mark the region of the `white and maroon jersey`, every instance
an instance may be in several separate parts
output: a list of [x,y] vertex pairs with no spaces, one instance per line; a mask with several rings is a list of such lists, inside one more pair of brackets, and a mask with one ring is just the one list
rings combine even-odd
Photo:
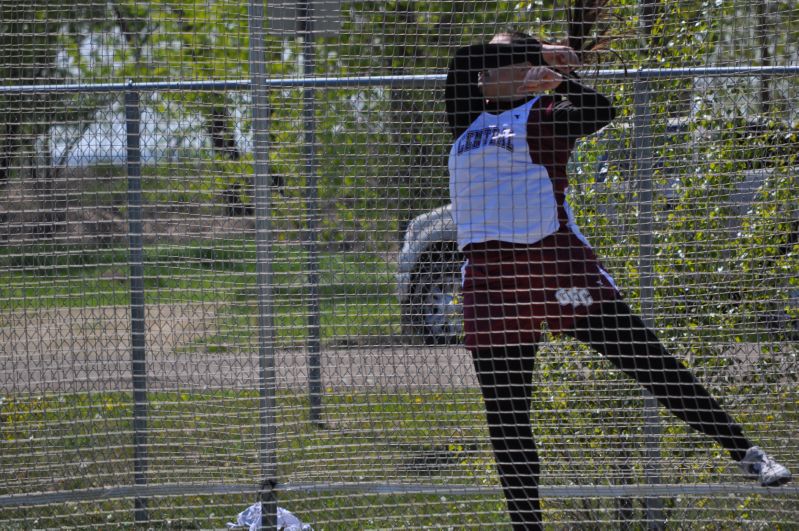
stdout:
[[577,137],[557,133],[554,118],[557,97],[542,96],[502,112],[480,114],[456,140],[451,149],[449,163],[452,210],[458,231],[458,244],[467,259],[463,269],[463,298],[465,346],[471,349],[502,345],[535,344],[540,338],[543,322],[552,333],[570,329],[578,318],[588,315],[604,302],[621,299],[621,293],[578,228],[566,197],[568,185],[566,166]]
[[449,157],[450,191],[460,248],[488,241],[502,241],[510,243],[534,244],[561,228],[579,233],[565,199],[568,185],[566,165],[577,140],[602,128],[614,118],[615,112],[609,99],[581,83],[574,77],[568,77],[549,95],[523,98],[513,103],[490,103],[481,96],[478,74],[484,69],[527,60],[531,65],[542,64],[539,45],[535,39],[526,39],[521,43],[509,45],[485,44],[467,46],[458,50],[450,63],[445,88],[447,118],[455,140]]
[[558,210],[553,185],[546,167],[532,160],[527,140],[528,116],[538,97],[519,106],[497,114],[483,112],[453,144],[449,155],[450,190],[453,217],[458,230],[458,245],[461,250],[469,244],[494,240],[516,243],[534,243],[555,232],[559,228]]

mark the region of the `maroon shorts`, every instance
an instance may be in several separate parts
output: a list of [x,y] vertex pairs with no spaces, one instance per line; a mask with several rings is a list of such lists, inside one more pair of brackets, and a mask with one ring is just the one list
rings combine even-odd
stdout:
[[464,268],[463,299],[465,346],[470,349],[538,343],[546,322],[548,330],[557,332],[573,328],[575,319],[590,314],[604,302],[621,300],[621,294],[589,245],[570,231],[562,229],[556,233],[535,244],[515,244],[495,241],[469,245],[464,251],[467,262]]

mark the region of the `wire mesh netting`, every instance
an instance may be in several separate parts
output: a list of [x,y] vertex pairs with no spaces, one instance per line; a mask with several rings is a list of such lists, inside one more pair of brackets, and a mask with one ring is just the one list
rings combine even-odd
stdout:
[[[529,528],[540,516],[549,528],[681,528],[789,529],[799,526],[799,491],[793,486],[761,487],[787,479],[777,464],[747,477],[732,459],[756,443],[789,469],[797,470],[799,297],[798,77],[799,6],[789,1],[474,1],[385,2],[197,0],[0,1],[0,528],[221,528],[254,503],[253,525],[291,528],[280,506],[314,529]],[[665,349],[685,363],[702,387],[656,362]],[[621,329],[643,334],[643,325],[654,331],[646,347],[612,335]],[[718,440],[692,429],[655,401],[652,394]],[[632,308],[633,319],[606,303],[620,297]],[[693,400],[705,387],[721,404]],[[587,325],[603,313],[602,331]],[[460,73],[455,56],[472,65]],[[741,436],[720,407],[743,428]]]

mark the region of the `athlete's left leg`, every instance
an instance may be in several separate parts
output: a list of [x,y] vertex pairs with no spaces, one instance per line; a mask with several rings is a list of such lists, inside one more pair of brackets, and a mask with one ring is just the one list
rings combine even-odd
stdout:
[[791,480],[791,472],[758,447],[753,445],[743,434],[742,429],[697,380],[684,364],[671,355],[638,316],[633,315],[627,304],[618,301],[604,304],[597,314],[578,320],[574,329],[567,333],[591,346],[652,393],[660,403],[695,429],[715,439],[726,449],[748,476],[758,479],[762,486],[779,486]]
[[718,441],[730,454],[734,460],[741,461],[752,444],[744,435],[742,429],[711,395],[684,364],[668,352],[652,331],[648,329],[640,317],[633,314],[626,303],[618,301],[603,304],[599,313],[577,320],[574,329],[564,332],[589,345],[603,355],[616,366],[647,389],[663,406],[692,427]]

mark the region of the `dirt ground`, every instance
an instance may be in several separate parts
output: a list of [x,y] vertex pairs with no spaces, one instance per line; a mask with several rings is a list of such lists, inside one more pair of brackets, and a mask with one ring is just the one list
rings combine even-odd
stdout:
[[[132,386],[129,311],[128,307],[96,307],[27,310],[0,314],[0,393],[13,395],[131,390]],[[146,315],[146,349],[148,384],[149,390],[257,389],[259,364],[256,344],[248,345],[232,338],[227,348],[219,348],[219,340],[224,338],[223,323],[214,304],[187,303],[148,305]],[[383,342],[377,340],[370,346],[344,347],[323,347],[321,354],[322,387],[326,390],[376,388],[391,392],[422,388],[473,387],[476,383],[468,352],[458,347],[431,347],[398,344],[394,338]],[[711,376],[722,381],[745,381],[764,369],[757,361],[768,361],[768,371],[793,378],[797,344],[783,345],[775,355],[756,344],[733,344],[721,353],[733,361]],[[280,389],[306,390],[308,386],[307,353],[303,347],[275,350],[276,386]]]
[[[129,312],[128,307],[99,307],[28,310],[0,315],[0,392],[7,394],[94,392],[131,389],[131,366]],[[219,335],[220,327],[216,305],[191,303],[148,305],[145,319],[148,386],[150,390],[199,389],[258,389],[258,357],[256,344],[244,349],[240,344],[225,350],[204,348],[204,339]],[[390,389],[407,389],[411,387],[446,387],[475,385],[468,353],[460,348],[430,348],[392,344],[376,344],[370,347],[324,348],[321,357],[323,387],[329,389],[371,387]],[[275,353],[277,386],[281,389],[306,389],[308,385],[307,355],[304,349],[278,349]]]

